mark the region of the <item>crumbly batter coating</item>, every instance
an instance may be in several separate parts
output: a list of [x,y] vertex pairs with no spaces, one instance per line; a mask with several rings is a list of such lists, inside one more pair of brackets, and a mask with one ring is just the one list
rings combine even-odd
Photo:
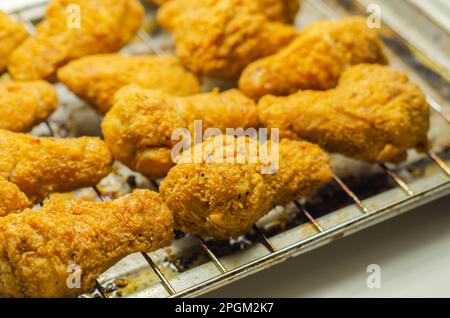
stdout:
[[31,204],[26,195],[22,192],[20,190],[16,185],[9,182],[7,180],[0,176],[0,218],[10,213],[18,212],[30,206]]
[[[275,205],[287,204],[292,200],[308,195],[321,185],[331,180],[332,174],[327,154],[317,146],[307,142],[282,140],[279,146],[279,170],[274,174],[262,174],[261,162],[255,163],[248,161],[240,163],[220,162],[209,146],[214,142],[210,139],[199,145],[194,146],[194,150],[199,147],[204,159],[204,163],[193,163],[183,161],[186,154],[181,155],[180,163],[170,170],[168,176],[162,183],[160,189],[162,197],[174,216],[175,228],[185,232],[200,235],[205,235],[220,239],[238,236],[247,232],[254,223],[263,216]],[[246,137],[239,137],[225,143],[224,152],[234,153],[237,159],[238,144]],[[256,143],[259,147],[259,142],[246,138],[248,144]]]
[[48,83],[43,81],[21,82],[12,81],[10,82],[0,82],[0,129],[4,129],[16,132],[27,132],[35,126],[49,117],[56,109],[58,105],[58,100],[56,92],[53,86]]
[[[300,8],[300,0],[244,0],[239,3],[245,5],[252,12],[264,15],[269,21],[273,22],[292,23],[294,20]],[[177,24],[182,23],[184,14],[190,14],[190,11],[204,6],[208,6],[211,2],[210,0],[174,0],[170,1],[160,1],[165,3],[158,11],[158,21],[162,26],[168,30],[173,30],[177,28]]]
[[326,91],[302,91],[287,97],[266,96],[259,101],[258,108],[261,122],[267,127],[274,127],[279,128],[281,137],[293,139],[305,139],[318,144],[330,151],[340,153],[353,158],[375,163],[400,162],[406,159],[408,149],[426,150],[428,145],[427,133],[429,129],[429,108],[419,87],[409,81],[407,75],[384,66],[372,64],[361,64],[351,68],[344,72],[336,88]]
[[[171,244],[173,237],[173,217],[157,193],[147,190],[138,190],[111,202],[89,202],[80,200],[68,201],[57,199],[48,200],[40,210],[34,211],[28,209],[19,214],[12,214],[0,219],[0,295],[8,297],[73,297],[85,292],[91,291],[98,276],[125,256],[135,252],[150,252]],[[75,265],[79,266],[81,287],[77,288],[67,282],[74,282]]]
[[305,28],[291,44],[275,54],[254,62],[246,67],[239,80],[239,89],[249,96],[256,99],[268,94],[277,95],[290,95],[302,89],[324,90],[335,87],[342,72],[353,65],[364,63],[376,63],[383,64],[387,62],[383,52],[383,46],[376,30],[368,29],[365,18],[353,17],[337,21],[326,20],[317,22]]
[[[194,6],[176,19],[176,23],[171,23],[171,20],[164,22],[163,17],[172,15],[162,15],[160,21],[163,25],[169,24],[176,43],[176,52],[185,66],[198,75],[215,77],[227,80],[237,79],[244,68],[250,63],[259,58],[275,53],[293,40],[297,35],[296,30],[291,26],[278,22],[272,22],[264,15],[251,9],[243,0],[206,0],[203,6]],[[173,4],[169,2],[168,6]]]
[[[135,0],[52,0],[47,7],[45,18],[37,27],[37,33],[23,42],[11,55],[8,65],[8,70],[15,79],[24,80],[44,79],[53,80],[57,69],[74,59],[93,54],[100,53],[116,52],[131,40],[140,28],[143,19],[143,8],[139,1]],[[79,25],[77,25],[78,11],[79,13]],[[79,5],[79,11],[73,6]]]
[[112,157],[105,143],[97,137],[68,138],[35,137],[30,135],[0,130],[0,176],[17,185],[29,198],[33,202],[40,202],[50,194],[56,192],[68,192],[76,189],[95,185],[111,171]]
[[24,25],[11,19],[6,13],[0,11],[0,73],[4,71],[7,65],[8,58],[15,48],[21,44],[28,36],[28,33]]
[[125,56],[117,54],[104,54],[85,57],[69,63],[58,71],[58,79],[71,89],[77,95],[88,102],[93,106],[101,113],[106,113],[112,106],[115,93],[121,88],[129,84],[137,84],[144,88],[159,89],[173,95],[180,96],[184,96],[199,93],[201,88],[199,80],[191,73],[184,68],[176,57],[172,56]]
[[194,120],[201,120],[203,130],[210,128],[217,128],[225,133],[226,128],[242,128],[257,127],[259,122],[255,103],[237,90],[231,90],[219,93],[218,91],[185,97],[174,97],[161,91],[144,89],[134,85],[130,85],[121,89],[116,95],[115,104],[105,117],[102,126],[105,141],[116,159],[133,169],[152,179],[164,177],[174,164],[171,155],[171,149],[179,142],[171,138],[174,131],[179,128],[188,128],[194,141]]

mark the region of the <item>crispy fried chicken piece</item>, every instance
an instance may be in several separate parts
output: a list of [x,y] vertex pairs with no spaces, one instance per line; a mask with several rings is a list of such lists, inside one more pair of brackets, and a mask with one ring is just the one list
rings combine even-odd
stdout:
[[372,64],[361,64],[351,68],[344,72],[336,88],[326,91],[301,91],[288,97],[266,96],[259,101],[258,108],[261,122],[266,126],[279,128],[281,137],[293,139],[302,138],[318,144],[330,151],[340,153],[353,158],[376,163],[392,162],[396,163],[406,159],[406,150],[414,148],[421,150],[427,149],[427,134],[429,127],[429,110],[423,94],[419,87],[409,81],[407,75],[384,66]]
[[296,92],[301,89],[308,89],[323,90],[335,87],[340,76],[348,67],[362,63],[374,63],[385,64],[387,61],[383,53],[383,47],[376,30],[369,29],[364,18],[355,17],[336,21],[323,21],[317,22],[305,28],[291,44],[275,54],[254,62],[244,70],[239,81],[239,89],[249,96],[256,99],[268,94],[277,95],[288,95]]
[[72,62],[62,68],[58,72],[58,78],[62,82],[80,97],[86,100],[92,105],[101,113],[105,113],[112,107],[114,95],[120,88],[129,84],[137,84],[145,88],[159,89],[173,95],[182,96],[194,94],[200,92],[200,82],[193,74],[185,70],[177,58],[173,56],[126,56],[115,54],[105,54],[86,57]]
[[[250,161],[251,146],[258,148],[260,144],[255,140],[244,137],[226,139],[223,153],[234,154],[234,162],[225,161],[221,153],[214,148],[215,139],[209,139],[201,144],[197,144],[193,149],[203,155],[203,163],[191,163],[190,159],[186,160],[186,152],[181,155],[179,164],[170,170],[167,177],[161,184],[160,190],[162,198],[174,215],[175,228],[185,232],[200,235],[205,235],[220,239],[239,236],[249,230],[252,225],[269,211],[273,206],[286,204],[295,199],[309,195],[324,183],[331,181],[332,173],[327,154],[317,146],[307,142],[299,141],[282,140],[279,146],[279,169],[273,174],[264,174],[261,169],[262,161]],[[238,154],[243,155],[248,160],[237,163]],[[275,148],[271,153],[269,141],[268,151],[269,157],[277,153]],[[247,148],[238,146],[242,142],[247,144]]]
[[44,81],[24,82],[18,82],[12,81],[10,82],[0,82],[0,129],[4,129],[17,132],[27,132],[34,126],[48,118],[58,105],[58,101],[56,92],[53,86]]
[[105,143],[98,138],[91,137],[71,138],[62,138],[36,137],[29,135],[0,130],[0,175],[16,185],[29,197],[32,202],[39,202],[53,192],[68,192],[80,188],[95,185],[111,171],[112,157]]
[[[269,21],[266,16],[254,10],[242,0],[204,0],[204,5],[194,6],[172,22],[170,13],[164,14],[164,9],[161,14],[160,23],[170,25],[176,44],[176,52],[185,66],[198,75],[210,76],[227,80],[236,79],[244,68],[251,62],[259,58],[275,53],[294,39],[297,35],[296,30],[291,26],[277,22]],[[167,6],[177,6],[177,2],[167,4]]]
[[26,195],[22,192],[20,190],[16,185],[7,181],[7,180],[0,176],[0,218],[10,213],[18,212],[30,206],[31,204]]
[[[300,0],[243,0],[239,3],[246,6],[251,12],[264,15],[269,21],[273,22],[292,23],[297,15],[300,5]],[[178,23],[182,23],[184,15],[191,14],[191,11],[203,7],[208,6],[211,2],[211,0],[173,0],[171,1],[164,1],[164,5],[158,10],[158,22],[166,29],[172,31],[176,28]]]
[[73,59],[92,54],[113,52],[117,51],[131,40],[141,26],[143,15],[143,9],[138,0],[52,0],[48,6],[45,18],[37,27],[37,33],[23,42],[11,55],[8,65],[8,70],[15,79],[23,80],[44,79],[52,80],[57,69]]
[[[48,200],[40,210],[34,211],[28,209],[19,214],[12,214],[0,219],[0,295],[10,297],[73,297],[92,289],[98,276],[125,256],[135,252],[150,252],[171,244],[173,237],[173,217],[157,193],[147,190],[138,190],[111,202],[89,202],[80,200],[68,201],[57,199]],[[76,289],[76,266],[79,266],[81,287]]]
[[226,128],[246,128],[259,126],[258,117],[255,103],[237,90],[231,90],[220,93],[216,91],[209,93],[183,97],[174,97],[161,91],[144,89],[134,85],[130,85],[121,89],[116,95],[115,104],[105,117],[101,127],[106,141],[114,157],[132,169],[150,178],[163,178],[174,164],[171,155],[171,150],[178,142],[171,139],[173,132],[179,128],[189,128],[192,137],[194,134],[194,120],[202,120],[202,129],[217,128],[224,132]]
[[13,20],[4,12],[0,11],[0,73],[4,71],[6,67],[8,59],[10,55],[16,47],[28,37],[28,33],[25,27],[20,23]]

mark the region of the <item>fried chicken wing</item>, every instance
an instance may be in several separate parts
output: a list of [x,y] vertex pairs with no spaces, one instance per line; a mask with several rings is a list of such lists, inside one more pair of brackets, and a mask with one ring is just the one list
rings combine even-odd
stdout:
[[178,143],[171,138],[173,132],[179,128],[186,128],[190,130],[193,137],[194,125],[194,120],[202,120],[202,129],[217,128],[224,132],[226,128],[246,128],[258,126],[258,117],[255,103],[237,90],[231,90],[220,93],[216,91],[209,93],[183,97],[175,97],[157,90],[142,89],[134,84],[121,89],[116,95],[114,106],[106,115],[102,124],[102,130],[106,141],[114,157],[132,169],[141,173],[150,178],[163,178],[174,164],[171,155],[171,148]]
[[[252,13],[264,15],[269,21],[273,22],[292,23],[297,15],[300,5],[300,0],[243,0],[239,3],[246,6]],[[210,5],[211,0],[173,0],[171,1],[162,1],[165,3],[157,3],[160,4],[165,4],[158,10],[158,22],[166,29],[172,31],[176,28],[178,23],[182,23],[185,15],[191,14],[191,11],[203,7]]]
[[7,214],[17,212],[29,207],[31,204],[26,195],[22,192],[20,190],[16,185],[9,182],[7,180],[0,176],[0,217],[7,215]]
[[62,82],[80,97],[86,100],[92,105],[101,113],[105,113],[112,107],[114,95],[120,88],[129,84],[137,84],[144,88],[159,89],[173,95],[182,96],[194,94],[200,92],[200,82],[193,74],[185,70],[177,58],[173,56],[126,56],[115,54],[105,54],[86,57],[72,62],[62,68],[58,72],[58,78]]
[[[185,66],[198,75],[210,76],[227,80],[236,79],[244,68],[251,62],[259,58],[275,53],[294,39],[298,33],[293,27],[282,23],[269,21],[266,16],[254,10],[242,0],[203,0],[202,5],[193,5],[183,14],[172,20],[173,15],[169,12],[164,14],[165,9],[161,9],[160,21],[161,25],[168,25],[172,32],[176,43],[176,52]],[[177,2],[166,4],[172,6],[183,6],[183,4]],[[183,7],[178,10],[183,11]]]
[[[224,140],[224,149],[214,147],[215,139],[210,139],[193,147],[194,151],[199,151],[203,156],[203,163],[192,163],[190,159],[185,161],[186,152],[181,155],[179,163],[169,171],[167,178],[161,184],[160,190],[163,199],[174,216],[175,228],[188,233],[208,236],[221,239],[238,236],[245,233],[254,223],[268,212],[273,206],[286,204],[295,199],[306,196],[331,179],[332,175],[328,155],[316,145],[301,141],[282,140],[279,145],[279,159],[278,170],[273,174],[263,174],[261,168],[263,161],[250,161],[252,143],[258,149],[260,145],[257,141],[244,137]],[[234,154],[234,162],[227,161],[223,158],[222,153]],[[239,163],[238,159],[239,153],[248,159]],[[243,142],[248,145],[239,149],[239,142]],[[242,149],[248,153],[242,153]]]
[[254,62],[243,71],[239,81],[239,89],[249,96],[256,99],[268,94],[277,95],[288,95],[296,92],[301,89],[308,89],[323,90],[335,87],[340,76],[348,67],[362,63],[376,63],[383,64],[387,62],[383,52],[383,47],[376,30],[369,29],[364,18],[355,17],[336,21],[319,21],[305,28],[291,44],[275,54]]
[[48,118],[58,105],[57,95],[53,86],[44,81],[22,82],[10,81],[12,82],[0,82],[0,129],[4,129],[17,132],[27,132],[34,126]]
[[427,134],[429,127],[429,110],[424,96],[419,87],[409,81],[407,75],[384,66],[371,64],[361,64],[351,68],[344,72],[337,87],[327,91],[302,91],[287,97],[266,96],[259,101],[258,108],[261,122],[266,126],[279,128],[281,137],[293,139],[302,138],[318,144],[330,151],[340,153],[353,158],[376,163],[393,162],[399,162],[406,159],[406,150],[414,148],[420,150],[427,149]]
[[71,138],[60,138],[36,137],[29,135],[0,130],[0,176],[15,184],[34,202],[39,202],[53,192],[67,192],[80,188],[95,185],[111,171],[112,157],[105,143],[99,139],[93,137]]
[[[98,276],[125,256],[135,252],[150,252],[171,244],[173,237],[173,217],[157,193],[147,190],[138,190],[130,194],[111,202],[89,202],[80,200],[68,201],[57,199],[48,200],[41,209],[34,211],[28,209],[19,214],[12,214],[0,219],[0,295],[8,297],[73,297],[85,292],[91,291]],[[76,286],[76,273],[80,274],[80,287]]]
[[11,55],[8,65],[8,70],[15,79],[23,80],[44,79],[52,80],[57,69],[73,59],[92,54],[114,52],[118,50],[131,40],[141,26],[143,14],[143,9],[138,0],[52,0],[48,6],[45,18],[37,27],[37,33],[23,42]]
[[0,11],[0,73],[4,71],[7,65],[8,58],[15,48],[28,37],[28,33],[24,25],[11,19],[6,13]]

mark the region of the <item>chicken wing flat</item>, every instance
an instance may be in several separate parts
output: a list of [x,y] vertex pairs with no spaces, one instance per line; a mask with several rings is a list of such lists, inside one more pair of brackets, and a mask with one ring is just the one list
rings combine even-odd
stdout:
[[[111,202],[89,202],[80,200],[68,201],[57,199],[48,200],[41,209],[34,211],[28,209],[19,214],[12,214],[0,219],[0,295],[8,297],[73,297],[85,292],[91,291],[98,276],[125,256],[135,252],[149,252],[171,244],[173,237],[173,218],[157,193],[147,190],[138,190],[130,194]],[[76,286],[78,273],[80,285]]]
[[30,135],[0,130],[0,176],[15,184],[34,202],[39,202],[53,192],[66,192],[85,187],[95,185],[111,171],[112,157],[105,143],[98,138],[91,137],[73,138],[61,138],[35,137]]
[[[192,163],[184,160],[185,152],[181,156],[180,162],[170,170],[167,177],[161,184],[160,190],[162,198],[174,216],[175,228],[185,232],[200,235],[205,235],[220,239],[224,239],[241,235],[248,231],[252,225],[275,206],[289,203],[291,200],[306,196],[325,183],[331,180],[332,174],[327,154],[317,146],[307,142],[299,141],[282,140],[279,144],[279,161],[278,170],[273,174],[261,174],[261,161],[254,163],[250,160],[238,163],[236,158],[235,162],[225,161],[221,154],[216,157],[217,151],[214,145],[210,147],[215,141],[210,139],[193,147],[194,151],[200,151],[203,155],[204,161],[200,163]],[[260,146],[258,141],[244,137],[225,140],[222,153],[232,153],[237,159],[241,148],[248,152],[243,154],[247,159],[253,142]],[[247,147],[239,148],[239,142],[247,142]]]
[[220,93],[216,91],[209,93],[183,97],[174,97],[158,90],[150,90],[141,88],[135,85],[131,85],[121,89],[116,95],[114,106],[106,115],[102,124],[102,130],[105,140],[113,154],[114,158],[120,161],[132,169],[150,178],[163,178],[174,164],[171,155],[171,149],[178,142],[171,139],[173,131],[179,128],[186,128],[190,130],[192,137],[194,132],[194,120],[202,120],[202,129],[217,128],[224,132],[228,128],[246,128],[258,126],[258,117],[255,103],[237,90],[231,90]]
[[177,58],[173,56],[126,56],[115,54],[106,54],[86,57],[73,61],[58,71],[58,78],[77,95],[91,104],[101,113],[105,113],[112,107],[114,95],[120,88],[129,84],[137,84],[144,88],[159,89],[173,95],[182,96],[194,94],[200,92],[200,82],[193,74],[185,70]]
[[43,121],[50,116],[52,112],[56,110],[58,103],[57,95],[53,86],[44,81],[22,82],[10,81],[12,82],[0,82],[0,129],[4,129],[16,132],[27,132],[34,126]]
[[10,213],[18,212],[27,208],[31,205],[31,203],[26,196],[16,185],[9,182],[7,180],[0,176],[0,218]]
[[15,79],[24,80],[44,79],[53,80],[57,69],[72,60],[84,56],[99,53],[107,53],[117,51],[132,39],[140,27],[143,19],[143,6],[136,0],[52,0],[48,6],[45,18],[37,27],[37,33],[23,42],[11,55],[8,65],[8,70]]
[[[258,14],[263,14],[269,21],[273,22],[292,23],[297,15],[300,5],[300,0],[243,0],[239,3],[246,6],[252,12]],[[176,28],[178,23],[182,23],[183,19],[183,15],[191,14],[191,11],[203,7],[210,5],[211,0],[174,0],[170,1],[164,1],[165,4],[158,10],[158,22],[166,29],[172,31]]]
[[10,55],[17,46],[28,37],[28,33],[25,27],[20,23],[13,20],[4,12],[0,11],[0,73],[4,71],[7,65],[7,62]]
[[[238,78],[242,70],[251,62],[259,58],[275,53],[294,39],[297,35],[296,30],[291,26],[277,22],[269,21],[266,16],[254,10],[242,0],[205,0],[203,5],[194,5],[184,14],[172,21],[172,14],[165,14],[162,10],[160,22],[164,25],[168,24],[173,34],[176,44],[176,52],[185,66],[196,74],[230,80]],[[170,6],[177,6],[177,2],[166,4]]]
[[239,81],[239,88],[247,95],[256,99],[268,94],[277,95],[288,95],[296,92],[301,89],[325,90],[335,87],[342,72],[352,65],[363,63],[374,63],[385,64],[387,61],[383,53],[383,46],[376,30],[367,28],[365,18],[354,17],[336,21],[323,21],[317,22],[305,28],[291,44],[275,54],[254,62],[244,70]]
[[375,163],[394,162],[399,162],[406,159],[406,150],[414,148],[421,150],[427,149],[427,134],[429,127],[429,109],[424,96],[419,87],[409,81],[407,75],[384,66],[371,64],[361,64],[351,68],[344,72],[336,88],[326,91],[302,91],[287,97],[266,96],[259,101],[258,108],[261,122],[266,126],[279,128],[281,137],[293,139],[302,138],[318,144],[330,151],[340,153],[353,158]]

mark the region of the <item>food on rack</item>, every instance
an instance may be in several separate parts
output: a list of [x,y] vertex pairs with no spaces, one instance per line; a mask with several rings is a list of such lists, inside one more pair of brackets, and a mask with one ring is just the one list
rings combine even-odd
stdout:
[[249,96],[256,99],[268,94],[277,95],[288,95],[296,92],[301,89],[308,89],[323,90],[335,87],[342,72],[353,65],[364,63],[374,63],[385,64],[387,60],[383,53],[383,46],[376,30],[367,28],[365,18],[353,17],[337,21],[319,21],[305,28],[291,44],[273,55],[261,59],[250,64],[242,73],[239,83],[239,89]]
[[0,11],[0,73],[4,71],[7,65],[8,58],[15,48],[21,44],[28,36],[28,33],[24,25],[11,19],[6,13]]
[[9,182],[4,178],[0,176],[0,218],[10,213],[18,212],[24,209],[29,207],[31,204],[26,195],[22,192],[20,190],[15,184]]
[[[294,20],[299,10],[300,4],[300,0],[241,0],[235,4],[246,6],[253,13],[264,15],[269,21],[273,22],[292,23]],[[158,10],[158,22],[165,28],[172,31],[176,28],[178,23],[182,23],[184,16],[190,14],[195,10],[202,7],[207,7],[219,2],[216,0],[173,0],[171,1],[159,1],[166,3]]]
[[252,9],[241,0],[210,0],[199,6],[194,6],[184,14],[180,15],[175,21],[171,21],[171,15],[161,13],[160,22],[164,25],[169,24],[176,43],[176,52],[185,66],[198,75],[204,75],[229,80],[238,78],[242,70],[250,63],[259,58],[275,53],[293,40],[297,35],[296,30],[291,26],[278,22],[272,22],[264,15]]
[[[229,138],[210,139],[192,148],[203,156],[203,163],[192,163],[192,158],[186,158],[187,152],[183,153],[178,164],[170,170],[167,177],[162,183],[160,189],[162,198],[174,215],[175,228],[188,233],[208,236],[220,239],[238,236],[248,231],[252,225],[267,213],[273,206],[286,204],[295,199],[309,195],[323,184],[331,180],[332,174],[327,154],[317,146],[303,141],[282,140],[279,144],[279,166],[263,173],[262,166],[269,168],[271,163],[276,163],[277,147],[271,149],[271,142],[267,143],[267,161],[262,161],[260,155],[264,152],[258,147],[265,146],[257,141],[247,137]],[[223,158],[223,154],[232,154],[233,157]],[[255,161],[251,156],[259,151]],[[246,158],[246,161],[238,161],[239,157]],[[235,159],[232,163],[228,159]]]
[[[147,190],[138,190],[111,202],[91,202],[79,200],[69,201],[58,199],[49,199],[40,210],[35,211],[28,209],[19,214],[12,214],[0,219],[0,295],[8,297],[73,297],[85,292],[91,291],[98,276],[125,256],[135,252],[150,252],[171,244],[173,237],[173,217],[157,193]],[[76,282],[80,282],[79,288]]]
[[170,56],[125,56],[117,54],[103,54],[81,58],[70,63],[58,71],[58,78],[76,94],[91,104],[101,113],[105,113],[112,107],[114,95],[120,88],[129,84],[137,84],[145,88],[159,89],[173,95],[182,96],[194,94],[200,92],[200,82],[195,76],[184,68],[176,57]]
[[396,163],[405,160],[407,156],[407,150],[414,148],[420,151],[427,149],[428,144],[427,133],[429,129],[429,109],[424,96],[419,87],[409,81],[407,75],[385,66],[373,64],[361,64],[351,68],[344,72],[336,88],[326,91],[302,91],[287,97],[266,96],[259,101],[258,108],[261,122],[267,127],[275,127],[280,129],[280,136],[284,138],[297,139],[305,139],[318,144],[330,151],[340,153],[353,158],[375,163],[391,162]]
[[191,132],[192,141],[194,140],[195,120],[202,120],[202,129],[216,128],[224,132],[228,128],[242,128],[257,127],[259,123],[255,103],[237,90],[233,89],[221,93],[217,91],[185,97],[174,97],[161,91],[144,89],[136,85],[131,85],[121,89],[116,95],[114,105],[106,115],[102,124],[102,129],[105,139],[114,157],[132,169],[150,178],[163,178],[174,164],[171,155],[172,148],[180,142],[172,139],[172,133],[178,129],[186,128]]
[[48,6],[44,20],[37,27],[36,34],[23,42],[11,55],[8,65],[8,70],[15,79],[24,80],[42,79],[53,80],[56,70],[73,59],[92,54],[113,52],[117,51],[131,40],[139,29],[143,19],[143,9],[138,0],[52,0]]
[[28,197],[33,202],[40,202],[50,194],[56,192],[68,192],[76,189],[95,185],[111,171],[112,157],[105,143],[98,138],[91,137],[71,138],[65,138],[35,137],[30,135],[0,130],[0,176],[17,185]]
[[11,81],[9,82],[0,82],[0,129],[4,129],[17,132],[27,132],[34,126],[48,118],[58,106],[58,101],[56,92],[53,86],[44,81],[22,82]]

